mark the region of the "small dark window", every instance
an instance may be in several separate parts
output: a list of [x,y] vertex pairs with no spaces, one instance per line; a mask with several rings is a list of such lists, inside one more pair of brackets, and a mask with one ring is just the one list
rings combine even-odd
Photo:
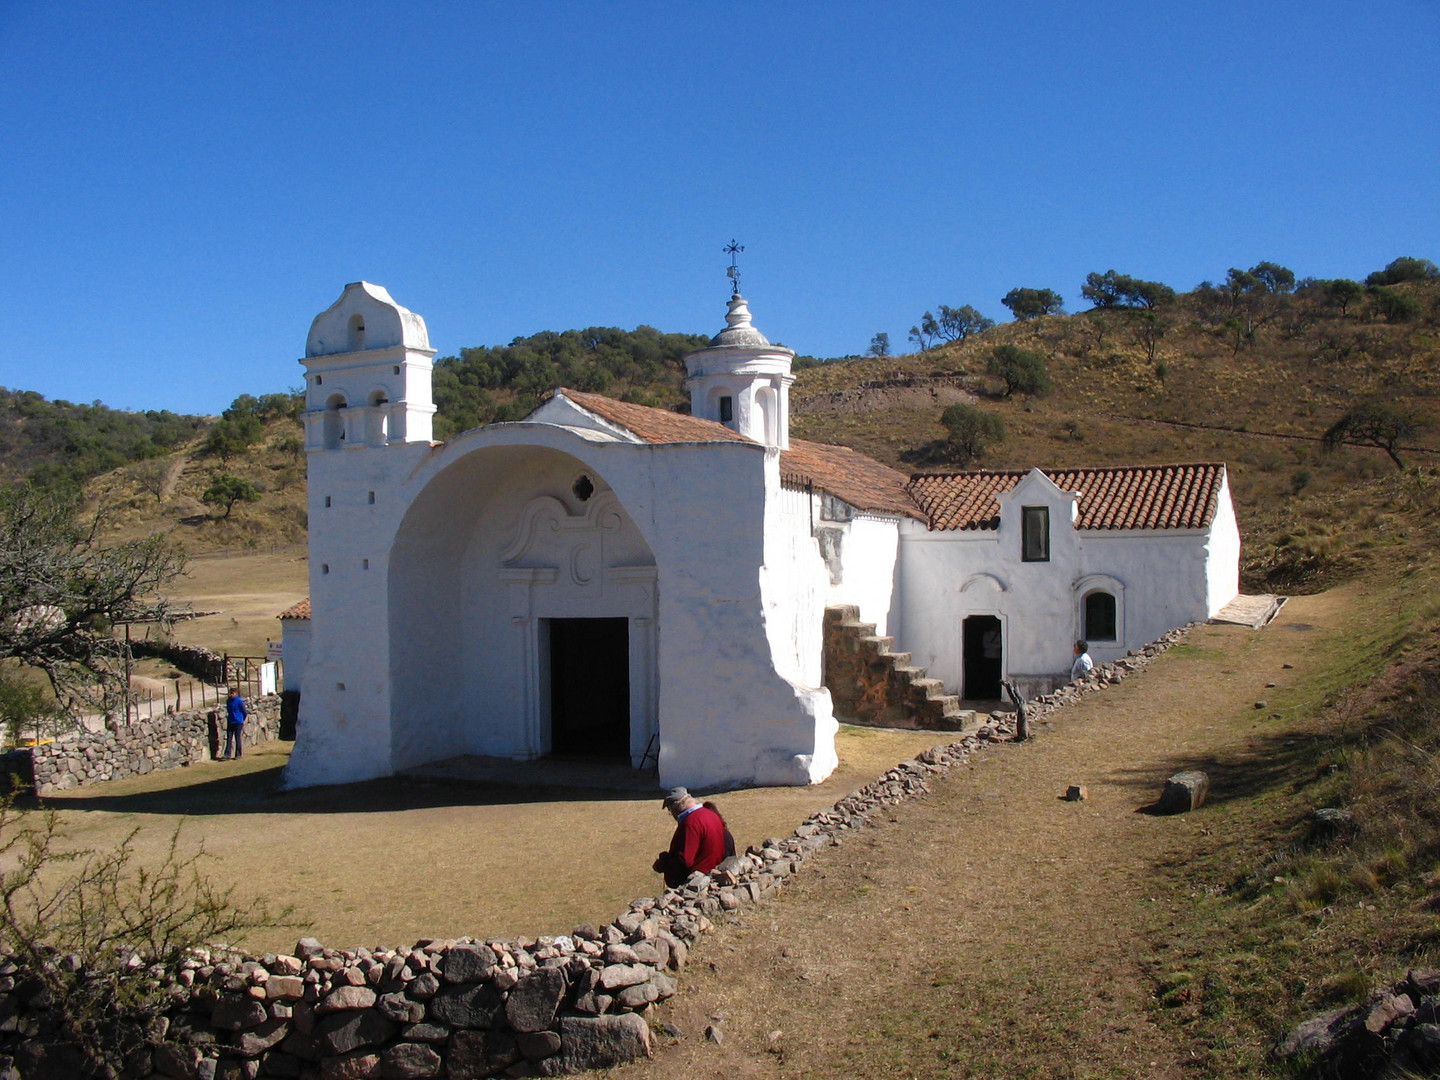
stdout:
[[376,503],[376,496],[374,491],[370,491],[368,494],[368,503],[372,505]]
[[322,564],[321,571],[322,569],[322,574],[328,574],[330,569],[328,564]]
[[315,381],[316,385],[323,385],[323,376],[315,375]]
[[370,568],[369,558],[364,558],[366,559],[362,559],[362,569],[367,570]]
[[582,474],[575,482],[572,487],[572,491],[576,498],[583,503],[587,501],[593,494],[595,489],[593,483],[588,475]]
[[332,497],[328,495],[324,497],[324,506],[327,508],[331,507],[332,503]]
[[393,374],[399,375],[401,371],[400,365],[395,365],[393,368]]
[[1022,560],[1027,562],[1036,561],[1050,561],[1050,531],[1049,508],[1042,506],[1022,506]]
[[733,398],[730,396],[723,396],[719,398],[719,418],[722,423],[727,423],[733,421]]
[[1116,597],[1105,592],[1092,592],[1084,598],[1084,638],[1090,641],[1115,641],[1117,637],[1117,618]]

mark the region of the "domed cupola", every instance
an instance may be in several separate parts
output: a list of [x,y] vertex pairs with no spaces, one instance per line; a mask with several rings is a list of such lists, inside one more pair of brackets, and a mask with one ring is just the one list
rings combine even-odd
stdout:
[[708,347],[686,355],[687,383],[691,393],[692,415],[720,422],[745,437],[782,449],[788,448],[788,391],[794,377],[790,370],[795,353],[788,348],[771,344],[762,332],[752,324],[748,303],[737,291],[728,302],[726,328],[715,335]]

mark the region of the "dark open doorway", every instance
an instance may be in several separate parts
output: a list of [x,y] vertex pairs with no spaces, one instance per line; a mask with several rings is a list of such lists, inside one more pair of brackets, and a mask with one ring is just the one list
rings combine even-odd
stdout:
[[629,710],[630,706],[628,620],[624,618],[548,619],[549,635],[551,723],[551,751],[557,755],[628,759],[630,752]]
[[963,697],[970,700],[998,700],[1001,696],[1002,659],[1002,637],[1000,619],[990,615],[978,615],[965,618],[963,625]]

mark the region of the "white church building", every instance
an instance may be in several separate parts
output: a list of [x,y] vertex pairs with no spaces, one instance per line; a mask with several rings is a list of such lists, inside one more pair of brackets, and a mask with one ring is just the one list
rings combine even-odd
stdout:
[[284,782],[290,787],[364,780],[464,754],[526,760],[551,754],[626,759],[636,768],[658,765],[657,785],[707,788],[818,783],[835,768],[837,721],[825,680],[821,630],[827,606],[849,604],[954,695],[997,698],[1002,678],[1034,694],[1067,678],[1073,639],[1087,637],[1096,661],[1116,658],[1173,627],[1213,615],[1238,592],[1239,537],[1223,464],[907,476],[849,449],[789,439],[790,350],[767,342],[739,294],[731,298],[724,331],[687,359],[690,416],[560,388],[526,420],[474,429],[441,444],[432,441],[431,358],[426,325],[379,286],[359,282],[313,321],[305,354],[310,598],[282,615],[287,686],[301,689],[298,738]]

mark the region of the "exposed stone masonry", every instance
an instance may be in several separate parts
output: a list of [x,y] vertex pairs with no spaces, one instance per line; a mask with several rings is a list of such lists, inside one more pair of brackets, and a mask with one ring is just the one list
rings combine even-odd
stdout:
[[911,664],[912,654],[893,651],[893,637],[876,635],[876,624],[860,622],[857,605],[839,605],[825,609],[823,631],[824,685],[830,690],[836,715],[853,724],[931,730],[958,730],[975,719],[975,713],[961,709],[959,697],[946,694],[941,680],[927,678],[925,669]]
[[[83,732],[32,748],[22,748],[5,756],[7,767],[41,796],[101,781],[144,775],[156,770],[180,767],[219,756],[224,747],[227,718],[224,704],[125,722],[118,722],[97,733]],[[272,695],[248,701],[249,713],[244,730],[245,747],[279,737],[281,698]]]

